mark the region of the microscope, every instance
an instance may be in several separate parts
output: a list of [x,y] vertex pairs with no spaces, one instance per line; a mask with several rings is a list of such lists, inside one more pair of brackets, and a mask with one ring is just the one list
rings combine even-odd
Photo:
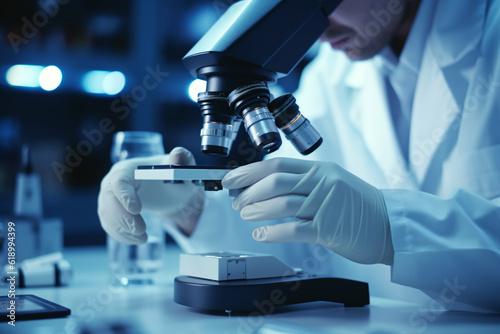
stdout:
[[[241,122],[256,149],[268,153],[278,150],[281,144],[279,128],[301,154],[308,155],[322,144],[321,136],[301,112],[292,94],[286,94],[272,100],[268,85],[289,74],[329,24],[328,16],[342,0],[242,0],[231,5],[215,24],[183,58],[183,62],[192,76],[207,81],[206,91],[197,95],[203,121],[201,132],[201,149],[207,155],[228,156]],[[203,254],[181,254],[180,275],[174,280],[174,301],[182,305],[205,310],[218,311],[249,311],[270,302],[278,290],[282,296],[272,306],[277,306],[315,301],[327,301],[341,303],[347,306],[359,307],[369,304],[368,284],[343,278],[302,275],[301,269],[290,268],[272,255],[220,252]],[[134,177],[141,180],[161,180],[169,182],[203,182],[206,190],[222,190],[220,181],[231,168],[196,166],[139,166]]]

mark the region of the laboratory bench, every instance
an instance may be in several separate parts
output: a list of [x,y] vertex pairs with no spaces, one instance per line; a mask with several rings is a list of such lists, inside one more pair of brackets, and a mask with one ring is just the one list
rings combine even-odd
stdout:
[[14,333],[47,334],[80,333],[83,327],[85,333],[119,333],[124,334],[147,333],[216,333],[225,334],[256,333],[260,334],[295,333],[407,333],[500,333],[500,315],[436,310],[433,303],[421,305],[371,296],[369,306],[346,308],[340,304],[324,302],[317,302],[277,307],[271,312],[253,312],[251,316],[246,312],[207,312],[176,304],[173,299],[174,279],[178,271],[180,249],[174,245],[167,245],[163,257],[163,264],[160,277],[155,285],[122,288],[111,285],[108,260],[106,248],[101,246],[70,248],[65,248],[64,257],[71,263],[73,270],[73,279],[68,286],[56,287],[18,288],[16,294],[33,294],[71,309],[71,315],[65,318],[16,321],[14,328],[5,322],[0,323],[1,334]]

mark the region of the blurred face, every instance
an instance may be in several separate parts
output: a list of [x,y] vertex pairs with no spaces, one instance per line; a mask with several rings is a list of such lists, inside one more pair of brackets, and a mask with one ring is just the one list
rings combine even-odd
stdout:
[[411,0],[344,0],[329,17],[330,24],[326,31],[321,35],[320,40],[331,44],[332,48],[344,51],[347,56],[353,60],[364,60],[372,57],[381,51],[396,35],[405,15],[408,6]]

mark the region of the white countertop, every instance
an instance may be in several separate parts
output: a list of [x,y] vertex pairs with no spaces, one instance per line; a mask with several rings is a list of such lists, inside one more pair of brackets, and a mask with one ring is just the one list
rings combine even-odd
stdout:
[[16,321],[16,327],[9,326],[6,322],[0,323],[0,333],[60,334],[65,333],[78,333],[81,328],[92,329],[91,333],[116,333],[111,331],[107,332],[103,329],[117,323],[125,325],[126,331],[116,332],[124,334],[139,333],[216,333],[226,334],[255,333],[261,334],[280,333],[407,333],[500,333],[500,315],[480,314],[460,312],[445,312],[433,310],[433,304],[420,305],[373,297],[369,306],[358,308],[345,308],[340,304],[320,302],[278,307],[269,315],[249,316],[245,313],[219,314],[204,312],[176,304],[173,300],[173,280],[177,274],[180,250],[174,246],[168,246],[164,256],[164,264],[159,282],[155,286],[127,288],[114,288],[108,284],[109,274],[107,253],[105,247],[69,248],[63,253],[74,269],[74,276],[70,285],[65,287],[30,288],[18,289],[17,294],[33,294],[70,308],[73,312],[69,317],[53,319]]

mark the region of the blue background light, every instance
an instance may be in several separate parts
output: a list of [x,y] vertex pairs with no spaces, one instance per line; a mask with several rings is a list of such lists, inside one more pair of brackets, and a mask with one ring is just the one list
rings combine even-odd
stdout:
[[46,91],[52,91],[56,89],[61,84],[62,80],[62,73],[60,69],[56,66],[48,66],[43,69],[40,73],[38,79],[40,87]]
[[19,65],[14,65],[9,68],[6,73],[6,80],[8,84],[12,86],[25,87],[40,87],[39,78],[41,73],[44,68],[42,66],[18,64]]
[[188,92],[189,97],[195,102],[197,102],[198,94],[198,93],[206,91],[206,81],[198,79],[194,79],[196,80],[192,81],[189,87]]
[[110,95],[114,95],[120,93],[123,89],[125,85],[126,80],[124,74],[118,71],[107,73],[103,80],[102,85],[103,90],[106,94]]
[[113,95],[117,94],[122,91],[125,86],[126,80],[124,74],[118,71],[108,72],[110,71],[100,71],[96,70],[88,72],[84,76],[82,82],[83,89],[88,93],[97,94],[102,94]]

